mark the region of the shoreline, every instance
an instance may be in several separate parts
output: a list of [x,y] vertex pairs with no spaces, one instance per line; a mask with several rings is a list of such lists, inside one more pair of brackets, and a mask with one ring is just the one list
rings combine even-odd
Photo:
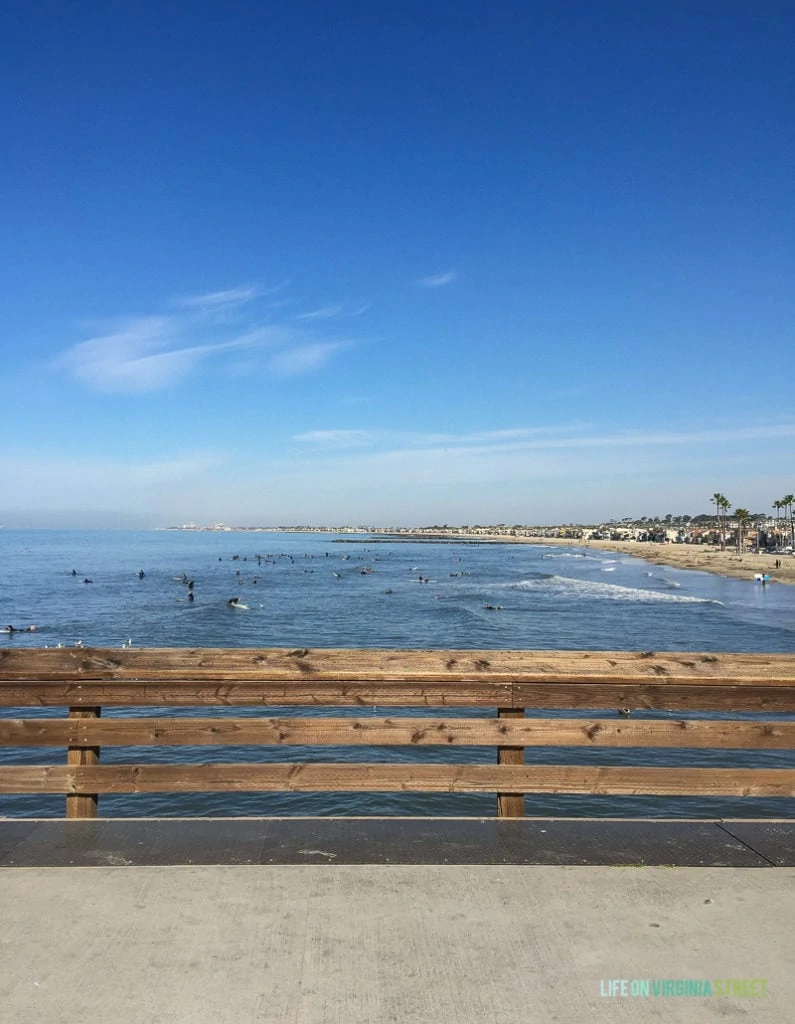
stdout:
[[[506,537],[498,535],[489,535],[478,539],[505,540],[509,542],[542,545],[590,548],[629,555],[661,566],[706,572],[753,582],[755,573],[764,573],[770,576],[770,582],[795,586],[795,557],[788,555],[779,556],[745,553],[740,555],[731,549],[723,551],[706,545],[692,545],[635,541],[620,541],[535,537]],[[782,561],[781,569],[774,568],[777,556]]]

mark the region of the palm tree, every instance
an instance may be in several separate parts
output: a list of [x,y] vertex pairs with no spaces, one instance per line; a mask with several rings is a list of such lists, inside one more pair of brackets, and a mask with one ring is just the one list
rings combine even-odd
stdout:
[[782,505],[788,512],[790,535],[790,542],[792,547],[795,548],[795,522],[793,519],[793,511],[792,506],[795,501],[795,494],[790,493],[784,496],[781,500]]
[[776,542],[777,548],[781,543],[781,533],[782,529],[781,525],[782,509],[784,508],[784,504],[780,498],[776,498],[778,499],[772,503],[772,507],[776,509]]
[[741,508],[736,508],[734,514],[739,523],[738,528],[738,547],[739,553],[743,553],[744,549],[744,533],[752,514],[747,509]]
[[[716,492],[710,500],[715,504],[719,526],[720,536],[721,550],[725,550],[725,535],[724,516],[732,506],[723,494]],[[795,501],[795,494],[792,499]]]
[[720,492],[715,492],[712,496],[710,500],[715,506],[716,510],[716,515],[718,522],[719,531],[720,531],[721,521],[721,504],[723,496]]
[[725,549],[725,532],[726,518],[728,513],[732,506],[730,502],[724,497],[723,498],[722,504],[724,516],[723,522],[724,524],[724,534],[722,538],[722,549]]

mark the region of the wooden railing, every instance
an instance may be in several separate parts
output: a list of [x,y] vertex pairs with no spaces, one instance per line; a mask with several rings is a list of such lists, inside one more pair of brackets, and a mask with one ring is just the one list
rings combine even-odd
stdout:
[[[631,766],[525,765],[524,749],[531,746],[754,749],[775,750],[795,748],[795,722],[761,715],[795,711],[795,656],[632,652],[173,649],[121,650],[71,649],[0,649],[0,708],[68,707],[68,718],[0,718],[0,747],[66,747],[66,765],[0,765],[0,794],[66,794],[66,817],[96,817],[99,794],[227,791],[496,792],[498,816],[522,816],[524,793],[795,797],[795,769]],[[178,746],[183,745],[495,746],[496,764],[420,763],[170,763],[100,764],[100,748],[107,746]],[[144,707],[231,706],[357,707],[370,712],[364,717],[101,717],[101,708]],[[380,708],[488,709],[492,717],[376,717]],[[527,709],[591,710],[607,714],[585,718],[534,717]],[[691,712],[760,712],[755,720],[687,718]],[[675,712],[677,718],[649,720],[630,717],[649,710]]]

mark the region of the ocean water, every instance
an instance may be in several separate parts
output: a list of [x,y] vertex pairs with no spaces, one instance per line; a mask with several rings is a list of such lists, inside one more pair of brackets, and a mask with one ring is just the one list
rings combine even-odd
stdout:
[[[795,647],[795,589],[674,569],[587,547],[394,541],[328,534],[83,531],[0,531],[0,625],[36,626],[35,633],[0,633],[0,646],[96,646],[353,647],[792,652]],[[166,794],[100,797],[102,815],[393,814],[493,814],[493,796],[432,794]],[[187,748],[155,750],[105,748],[102,763],[154,761],[385,760],[494,762],[494,748]],[[792,813],[792,801],[637,797],[617,798],[544,795],[525,798],[528,815],[778,816]],[[567,763],[795,767],[793,752],[685,751],[536,748],[526,751],[527,763]],[[0,815],[62,815],[62,797],[0,796]],[[0,750],[0,759],[19,764],[64,763],[63,750]],[[268,713],[260,709],[201,709],[180,712],[208,716]],[[62,715],[56,709],[0,709],[2,716]],[[329,714],[329,709],[301,709],[297,714]],[[183,577],[195,580],[191,603]],[[106,710],[107,715],[130,715],[130,709]],[[231,608],[227,602],[235,596],[245,608]],[[413,710],[412,714],[438,714],[434,709]]]

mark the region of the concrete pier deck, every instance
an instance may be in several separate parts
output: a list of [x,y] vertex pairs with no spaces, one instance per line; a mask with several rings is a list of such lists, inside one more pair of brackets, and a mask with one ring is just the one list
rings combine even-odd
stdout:
[[[247,1024],[254,1021],[302,1024],[463,1024],[630,1021],[707,1022],[741,1019],[779,1023],[791,1019],[795,990],[795,868],[774,865],[775,842],[754,855],[752,829],[742,843],[726,833],[727,857],[743,852],[748,867],[651,867],[624,860],[620,866],[517,862],[523,841],[541,851],[542,830],[566,822],[482,822],[423,822],[427,857],[465,847],[457,862],[420,863],[416,854],[397,863],[344,863],[346,850],[369,846],[396,854],[402,844],[368,819],[350,822],[347,834],[314,820],[289,838],[289,821],[171,821],[127,822],[0,822],[0,852],[7,867],[0,872],[0,1001],[3,1024],[83,1024],[87,1019],[124,1024]],[[631,995],[632,982],[710,980],[713,995]],[[227,853],[218,863],[185,863],[188,850],[201,862],[198,825],[227,831],[205,860]],[[120,858],[100,866],[36,866],[35,851],[48,849],[51,864],[60,831],[60,862],[100,864],[99,853]],[[699,827],[682,849],[706,849],[709,822],[657,823]],[[608,822],[583,823],[604,828],[589,848],[615,858]],[[557,833],[558,848],[583,855],[571,828]],[[281,842],[294,861],[267,863]],[[501,839],[487,828],[534,827]],[[650,860],[676,864],[670,843]],[[514,861],[496,862],[494,850],[513,848]],[[236,837],[239,857],[250,852],[249,863],[229,861]],[[776,823],[779,853],[790,823]],[[174,855],[180,826],[183,830],[182,863]],[[157,864],[158,827],[167,863]],[[718,981],[741,986],[718,995]]]

